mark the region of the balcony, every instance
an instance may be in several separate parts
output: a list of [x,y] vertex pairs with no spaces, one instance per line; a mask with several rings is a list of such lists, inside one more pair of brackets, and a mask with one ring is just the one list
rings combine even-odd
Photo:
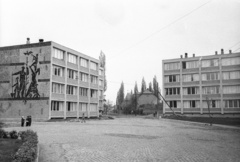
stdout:
[[63,119],[64,115],[64,111],[51,111],[51,117],[62,117]]
[[66,113],[66,117],[77,117],[77,111],[67,111]]
[[74,63],[67,62],[67,67],[68,67],[77,71],[78,71],[78,65],[76,64],[72,64]]
[[67,98],[66,96],[67,101],[70,101],[77,102],[77,95],[73,95],[67,94]]
[[78,86],[78,80],[76,79],[67,78],[67,84],[75,85]]
[[79,102],[86,102],[84,103],[88,102],[88,97],[86,96],[79,96]]
[[65,78],[60,76],[54,75],[52,75],[52,82],[56,81],[55,82],[65,83]]
[[62,59],[58,59],[53,57],[52,60],[52,64],[57,64],[58,65],[65,66],[65,61]]
[[61,100],[63,100],[64,102],[65,98],[65,95],[64,94],[52,93],[51,94],[51,100],[58,100],[56,101]]

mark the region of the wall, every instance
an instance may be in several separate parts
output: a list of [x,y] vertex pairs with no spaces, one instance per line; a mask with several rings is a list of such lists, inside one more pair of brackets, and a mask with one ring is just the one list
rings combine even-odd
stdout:
[[138,105],[151,104],[157,104],[157,97],[152,94],[141,94],[143,95],[139,96],[138,101]]
[[49,111],[50,77],[50,69],[51,71],[50,61],[51,51],[50,42],[48,43],[41,43],[24,45],[7,47],[1,47],[0,50],[0,115],[0,119],[20,119],[21,115],[22,116],[32,115],[33,120],[43,120],[48,119],[49,115]]

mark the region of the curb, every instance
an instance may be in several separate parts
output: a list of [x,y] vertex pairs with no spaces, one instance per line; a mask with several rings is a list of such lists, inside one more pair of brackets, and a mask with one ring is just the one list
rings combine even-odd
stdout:
[[39,160],[39,150],[40,152],[39,142],[37,145],[37,156],[35,160],[34,161],[34,162],[38,162]]
[[[193,125],[197,125],[202,126],[209,125],[209,123],[195,122],[182,120],[172,119],[159,118],[159,120],[164,120],[173,122],[177,121],[179,123],[187,123]],[[240,127],[234,126],[225,125],[217,124],[213,124],[212,127],[218,127],[230,129],[235,129],[240,130]]]

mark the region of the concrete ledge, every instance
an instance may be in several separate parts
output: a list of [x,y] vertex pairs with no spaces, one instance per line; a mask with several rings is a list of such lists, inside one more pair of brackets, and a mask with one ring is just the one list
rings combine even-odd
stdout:
[[39,157],[40,147],[38,142],[37,147],[37,156],[34,162],[38,162],[39,161]]
[[[172,119],[159,118],[159,120],[163,120],[167,121],[172,122],[182,123],[192,125],[204,126],[208,125],[209,127],[209,123],[195,122],[182,120]],[[233,129],[240,130],[240,127],[234,126],[224,125],[218,124],[214,124],[210,127],[219,127],[229,129]]]

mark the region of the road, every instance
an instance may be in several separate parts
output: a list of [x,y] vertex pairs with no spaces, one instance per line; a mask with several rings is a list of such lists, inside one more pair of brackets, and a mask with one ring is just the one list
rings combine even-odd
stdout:
[[[207,126],[203,124],[193,124],[186,122],[175,121],[163,119],[147,119],[138,117],[136,118],[117,118],[113,120],[90,120],[85,123],[77,122],[45,122],[33,123],[31,129],[38,132],[40,147],[40,162],[74,162],[81,161],[88,162],[92,161],[113,162],[118,161],[129,162],[127,161],[138,162],[164,161],[175,162],[200,162],[204,161],[219,162],[234,162],[240,161],[240,130],[228,128],[211,126]],[[27,128],[16,127],[18,128],[7,128],[9,129],[22,130]]]

